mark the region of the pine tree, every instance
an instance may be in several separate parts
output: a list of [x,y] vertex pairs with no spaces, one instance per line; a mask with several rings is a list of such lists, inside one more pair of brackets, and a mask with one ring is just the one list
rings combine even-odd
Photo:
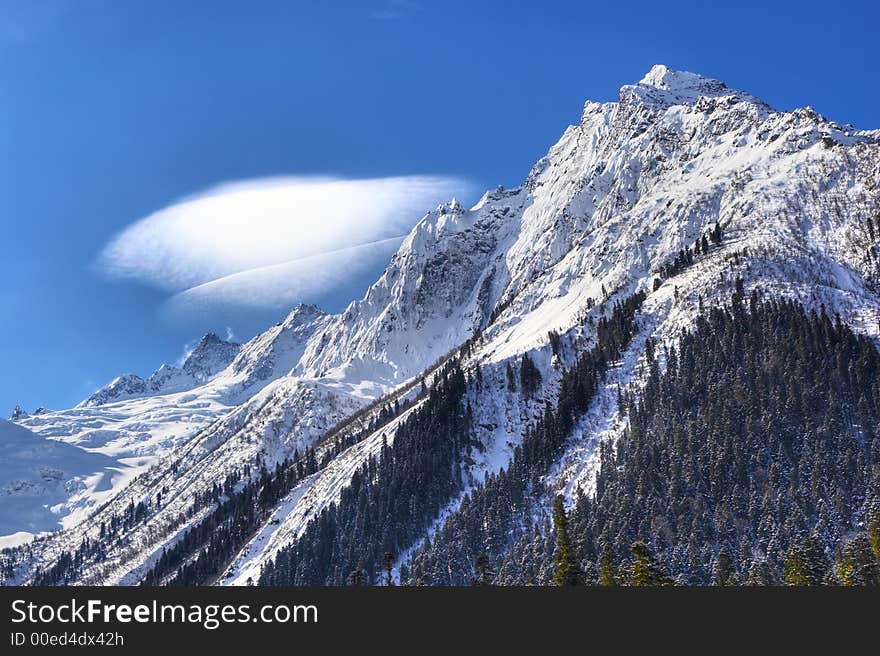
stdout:
[[866,505],[866,527],[868,536],[872,550],[876,559],[880,562],[880,476],[877,476],[873,481]]
[[608,549],[604,549],[600,557],[599,568],[599,586],[614,586],[618,585],[618,577],[616,567],[611,553]]
[[791,586],[815,586],[823,584],[828,571],[827,562],[821,546],[817,538],[811,535],[799,541],[793,542],[786,553],[783,565],[783,572],[785,584]]
[[522,393],[529,397],[533,396],[539,388],[541,383],[541,376],[540,372],[529,357],[527,353],[524,353],[521,360],[520,371],[520,380]]
[[558,332],[554,330],[550,330],[548,333],[548,339],[550,343],[553,354],[558,357],[560,356],[561,346],[561,338]]
[[842,586],[880,586],[880,563],[874,554],[867,533],[859,533],[843,546],[837,566],[837,574]]
[[555,570],[554,583],[559,586],[572,586],[581,584],[582,577],[574,557],[569,538],[568,527],[568,521],[564,505],[564,500],[561,495],[557,495],[554,501],[553,510],[553,516],[554,528],[556,533],[557,547],[555,561]]
[[631,545],[630,549],[634,557],[634,561],[631,566],[627,578],[627,584],[631,586],[661,586],[674,585],[674,583],[654,557],[647,545],[640,540]]
[[474,583],[481,586],[487,586],[491,585],[491,578],[493,574],[490,567],[490,562],[487,554],[482,553],[477,556],[475,564],[478,575],[478,579]]
[[734,573],[733,564],[729,554],[725,546],[722,546],[717,556],[715,565],[714,576],[714,582],[716,586],[721,586],[730,585],[732,577]]
[[350,573],[347,580],[349,586],[364,586],[366,583],[366,575],[363,569],[357,568]]
[[749,572],[747,582],[748,586],[769,586],[775,583],[771,570],[771,568],[766,559],[762,558],[756,558],[752,563]]

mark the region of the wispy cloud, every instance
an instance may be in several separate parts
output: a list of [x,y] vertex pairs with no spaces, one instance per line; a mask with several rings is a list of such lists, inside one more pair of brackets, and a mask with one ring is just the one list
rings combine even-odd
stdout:
[[175,365],[179,367],[183,365],[189,356],[191,355],[198,343],[198,340],[191,340],[184,343],[182,349],[182,353],[175,362]]
[[236,273],[391,237],[407,232],[425,209],[460,192],[465,183],[455,178],[422,176],[360,180],[345,180],[310,178],[281,178],[224,184],[207,192],[171,205],[131,225],[109,243],[99,257],[99,267],[112,277],[134,279],[175,292]]
[[237,304],[242,307],[281,308],[326,292],[375,267],[377,257],[388,259],[403,235],[407,233],[428,207],[472,190],[472,186],[459,178],[439,176],[404,176],[357,180],[305,177],[263,179],[225,184],[172,204],[130,225],[108,243],[98,258],[99,268],[108,276],[139,281],[175,294],[168,306],[176,312],[206,304]]
[[288,262],[257,268],[223,277],[178,293],[167,302],[165,310],[172,319],[194,314],[205,316],[226,316],[230,310],[280,310],[289,308],[302,301],[309,302],[329,291],[340,288],[357,279],[377,265],[388,261],[403,240],[402,236],[292,260]]
[[395,20],[414,13],[421,10],[421,5],[413,0],[384,0],[386,1],[372,8],[369,13],[370,17],[377,20]]

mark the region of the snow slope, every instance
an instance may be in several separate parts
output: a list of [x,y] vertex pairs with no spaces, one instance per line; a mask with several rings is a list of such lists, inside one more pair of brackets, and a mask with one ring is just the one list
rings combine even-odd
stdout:
[[114,486],[114,478],[119,478],[124,465],[111,457],[40,437],[23,427],[0,418],[0,450],[3,454],[0,460],[0,532],[7,537],[0,539],[0,546],[9,546],[26,540],[33,534],[59,529],[63,524],[65,504],[76,503],[77,497],[88,494],[99,498]]

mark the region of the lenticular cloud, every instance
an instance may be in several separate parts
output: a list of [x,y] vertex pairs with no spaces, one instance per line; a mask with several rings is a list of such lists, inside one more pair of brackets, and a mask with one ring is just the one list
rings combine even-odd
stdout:
[[[166,207],[128,226],[107,245],[98,259],[101,270],[114,277],[138,280],[176,294],[252,270],[259,270],[262,283],[276,265],[385,240],[406,233],[427,208],[466,190],[468,185],[460,179],[434,176],[406,176],[376,179],[350,180],[305,177],[277,178],[225,184]],[[247,284],[222,285],[226,297],[238,291],[243,299],[249,295]],[[276,267],[279,274],[291,276],[291,267]],[[338,283],[338,275],[326,279]],[[288,280],[287,295],[294,284]],[[236,281],[246,280],[248,276],[239,276]]]
[[388,262],[403,240],[402,236],[296,259],[284,263],[255,268],[227,276],[190,288],[175,295],[166,303],[164,310],[171,318],[183,318],[193,313],[213,317],[238,309],[267,310],[279,310],[292,307],[299,302],[313,302],[330,290],[339,290],[346,287],[350,281],[370,272],[376,262]]

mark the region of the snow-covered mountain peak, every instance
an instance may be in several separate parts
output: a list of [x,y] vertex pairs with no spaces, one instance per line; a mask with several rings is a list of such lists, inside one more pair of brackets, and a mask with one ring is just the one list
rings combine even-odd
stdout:
[[217,345],[224,343],[224,342],[215,332],[208,332],[201,338],[192,353],[201,350],[207,350],[212,348]]
[[16,405],[11,414],[10,419],[12,421],[17,421],[28,417],[29,415],[20,405]]
[[142,377],[132,373],[126,373],[115,378],[106,385],[98,390],[78,405],[78,407],[89,407],[103,405],[110,402],[140,396],[146,393],[147,389],[146,381]]
[[320,307],[313,304],[307,304],[301,303],[296,305],[280,324],[289,327],[294,327],[304,325],[312,322],[317,319],[327,315]]
[[121,375],[85,399],[78,407],[82,408],[99,406],[109,403],[147,396],[185,391],[207,382],[228,367],[240,350],[241,344],[224,341],[213,333],[207,333],[187,356],[181,367],[163,364],[147,378],[131,373]]
[[457,199],[453,198],[450,202],[441,204],[429,211],[419,220],[410,233],[404,240],[382,277],[377,283],[383,287],[400,274],[401,270],[412,266],[416,262],[421,262],[435,250],[435,245],[447,235],[457,233],[470,227],[476,215],[474,211],[465,209]]
[[673,70],[662,64],[657,64],[652,67],[638,83],[639,85],[648,86],[677,93],[694,92],[700,92],[727,89],[723,82],[694,73],[683,71]]
[[471,209],[473,211],[478,211],[492,201],[502,201],[506,198],[519,195],[522,191],[522,187],[505,188],[504,186],[500,185],[492,190],[487,190],[478,201]]
[[227,367],[241,348],[240,344],[223,340],[214,333],[209,331],[199,342],[183,363],[182,371],[194,377],[199,382],[205,382],[212,376]]
[[244,376],[240,383],[242,388],[247,388],[259,381],[265,382],[288,374],[299,361],[310,338],[327,323],[328,315],[317,306],[309,304],[298,304],[282,321],[245,344],[232,362],[231,369],[236,377]]
[[747,93],[729,88],[726,84],[718,80],[690,72],[673,70],[662,64],[654,66],[638,83],[621,87],[619,97],[621,103],[633,102],[662,110],[675,105],[693,105],[699,102],[701,98],[731,98],[733,102],[745,101],[762,106],[767,106],[762,101]]

